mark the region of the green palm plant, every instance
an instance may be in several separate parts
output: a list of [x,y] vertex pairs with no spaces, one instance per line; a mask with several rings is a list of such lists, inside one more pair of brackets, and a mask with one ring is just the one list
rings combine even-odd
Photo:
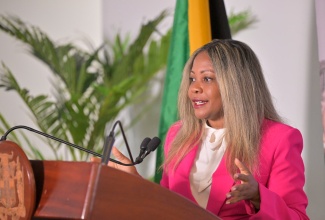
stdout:
[[[2,63],[0,86],[9,91],[17,92],[30,111],[33,119],[41,131],[97,152],[101,151],[106,124],[114,119],[122,109],[136,101],[147,88],[147,84],[157,72],[165,67],[169,43],[169,32],[160,36],[158,40],[151,39],[153,34],[157,33],[156,29],[159,23],[168,15],[164,10],[159,16],[142,26],[139,34],[134,41],[130,43],[128,38],[124,39],[117,33],[114,43],[105,43],[98,48],[88,52],[79,48],[71,43],[57,45],[43,32],[37,27],[27,25],[17,17],[0,16],[0,29],[20,41],[28,45],[30,53],[49,67],[55,78],[53,98],[46,95],[32,96],[26,88],[22,88],[18,83],[14,75],[6,65]],[[55,159],[64,159],[57,153],[61,145],[47,138],[46,141],[55,156]],[[45,159],[40,152],[28,142],[31,152],[30,156],[36,159]],[[77,154],[73,148],[68,148],[74,160],[84,159],[87,155],[83,152]],[[5,131],[10,126],[0,114],[1,131]],[[20,139],[15,135],[16,140]]]
[[233,36],[237,34],[241,31],[246,29],[250,27],[257,22],[258,22],[258,19],[252,14],[250,10],[246,10],[236,13],[232,10],[229,15],[228,18],[229,25],[232,36]]

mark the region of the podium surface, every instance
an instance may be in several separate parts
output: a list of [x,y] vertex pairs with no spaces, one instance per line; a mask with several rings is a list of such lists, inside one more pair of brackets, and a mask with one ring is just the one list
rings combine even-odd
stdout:
[[219,219],[218,217],[193,203],[189,200],[156,184],[137,176],[120,171],[97,163],[79,162],[53,161],[31,161],[36,182],[36,210],[32,219],[131,219],[186,219]]
[[128,219],[138,219],[147,220],[184,219],[188,220],[195,219],[215,220],[220,218],[200,207],[188,199],[145,179],[98,163],[86,162],[52,161],[29,160],[18,145],[10,141],[0,141],[0,209],[1,219],[67,219],[115,219],[119,220]]

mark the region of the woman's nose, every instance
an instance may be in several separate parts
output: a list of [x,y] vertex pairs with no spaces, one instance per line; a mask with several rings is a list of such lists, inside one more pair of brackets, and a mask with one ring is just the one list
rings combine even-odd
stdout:
[[191,85],[191,89],[192,93],[201,93],[202,92],[202,88],[199,83],[195,82],[194,81]]

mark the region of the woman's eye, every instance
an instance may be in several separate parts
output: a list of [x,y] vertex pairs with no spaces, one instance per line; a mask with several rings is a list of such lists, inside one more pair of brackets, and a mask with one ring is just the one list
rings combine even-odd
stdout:
[[190,77],[189,79],[190,83],[194,82],[196,80],[194,78]]
[[208,82],[212,81],[212,78],[208,77],[204,77],[204,81]]

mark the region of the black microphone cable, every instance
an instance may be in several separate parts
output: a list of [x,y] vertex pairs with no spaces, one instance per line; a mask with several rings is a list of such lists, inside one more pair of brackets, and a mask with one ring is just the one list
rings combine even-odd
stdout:
[[[18,125],[13,127],[6,131],[4,135],[1,137],[0,141],[5,141],[10,132],[11,132],[17,129],[25,129],[27,130],[43,136],[51,139],[64,144],[75,148],[85,152],[101,158],[103,157],[103,155],[85,148],[69,142],[56,137],[43,132],[37,130],[27,126],[22,125]],[[116,121],[112,129],[113,132],[117,124],[120,126],[124,141],[126,145],[131,162],[130,164],[126,164],[116,160],[109,158],[109,161],[113,162],[120,165],[127,166],[133,166],[138,164],[142,162],[143,158],[145,158],[152,150],[151,151],[145,150],[142,154],[140,148],[140,153],[139,157],[142,159],[134,162],[129,145],[128,144],[125,134],[120,121]],[[160,143],[160,138],[158,145],[156,142],[150,145],[151,146],[150,148],[154,148],[153,151],[157,148]],[[157,145],[153,147],[152,147],[153,145]],[[148,147],[150,142],[148,143]],[[156,136],[154,139],[157,138]],[[142,145],[144,142],[143,140]]]
[[86,152],[91,154],[95,156],[101,157],[102,155],[87,149],[71,143],[53,136],[40,131],[34,129],[30,127],[21,125],[19,125],[11,128],[1,137],[0,141],[4,141],[6,140],[9,133],[17,129],[25,129],[38,134],[46,137],[59,142],[75,148]]

